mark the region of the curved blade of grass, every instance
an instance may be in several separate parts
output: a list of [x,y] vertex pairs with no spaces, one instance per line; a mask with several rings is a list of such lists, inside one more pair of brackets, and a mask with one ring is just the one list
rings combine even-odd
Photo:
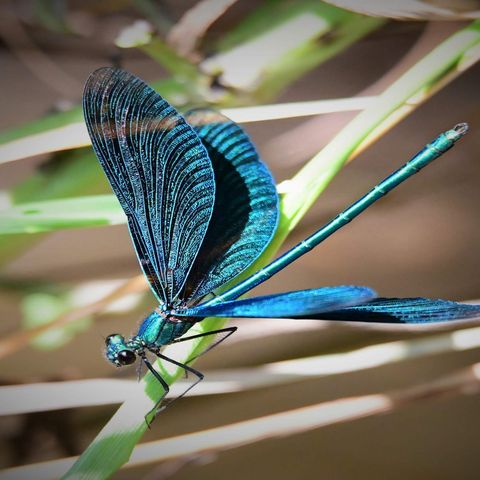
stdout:
[[[456,67],[466,52],[480,45],[480,21],[476,21],[453,35],[433,50],[404,74],[380,95],[374,106],[365,110],[358,115],[318,154],[289,182],[282,200],[282,221],[289,224],[284,226],[287,231],[291,230],[316,199],[318,194],[318,189],[322,190],[360,145],[378,129],[381,129],[385,121],[391,121],[390,116],[407,103],[411,98],[427,89],[431,88]],[[308,192],[305,201],[299,209],[296,200],[296,193],[303,196],[306,188]]]

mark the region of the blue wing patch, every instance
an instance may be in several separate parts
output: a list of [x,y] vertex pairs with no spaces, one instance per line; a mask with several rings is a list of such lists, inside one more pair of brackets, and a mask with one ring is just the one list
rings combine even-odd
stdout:
[[215,111],[208,109],[201,109],[187,112],[184,117],[195,129],[197,134],[207,149],[214,168],[216,184],[216,194],[214,210],[206,236],[187,281],[185,291],[182,296],[192,304],[234,278],[256,260],[269,243],[276,229],[279,213],[278,198],[274,181],[266,166],[259,158],[257,151],[247,135],[237,124]]
[[184,311],[178,311],[174,313],[179,316],[204,317],[227,317],[272,318],[288,318],[305,319],[314,318],[315,314],[319,314],[353,305],[357,305],[371,300],[376,297],[376,292],[367,287],[355,286],[336,286],[316,289],[304,290],[245,299],[225,302],[217,305],[205,306],[200,305]]
[[451,301],[444,300],[420,298],[378,298],[368,303],[335,311],[331,311],[318,317],[327,320],[356,321],[360,322],[414,324],[442,322],[480,318],[480,305],[471,305],[458,303]]
[[122,70],[111,68],[103,68],[94,72],[86,83],[83,100],[84,116],[94,149],[111,185],[127,216],[132,239],[141,265],[159,301],[170,305],[181,291],[205,236],[213,210],[215,195],[215,184],[213,168],[207,152],[194,130],[184,120],[163,98],[138,78]]

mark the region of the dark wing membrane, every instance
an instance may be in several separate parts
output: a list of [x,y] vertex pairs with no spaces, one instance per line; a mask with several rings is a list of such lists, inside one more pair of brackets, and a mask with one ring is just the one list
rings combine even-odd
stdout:
[[379,298],[368,303],[335,311],[331,311],[318,317],[323,319],[332,320],[353,321],[379,323],[393,323],[414,324],[443,322],[480,318],[480,305],[471,305],[458,303],[444,300],[420,298]]
[[186,289],[183,297],[189,299],[191,304],[232,279],[244,270],[256,260],[270,242],[278,223],[278,198],[274,181],[268,169],[260,159],[254,146],[247,135],[238,125],[217,112],[209,109],[188,111],[184,117],[193,126],[208,152],[213,164],[216,182],[216,197],[213,215],[206,236],[186,284]]
[[227,302],[215,305],[194,307],[185,311],[176,312],[179,316],[202,317],[234,317],[257,318],[287,318],[306,319],[313,318],[317,314],[367,302],[376,297],[376,292],[367,287],[355,286],[337,286],[316,289],[296,291]]
[[154,292],[160,301],[170,304],[182,288],[206,233],[213,209],[215,194],[214,174],[208,154],[195,132],[174,109],[159,95],[138,78],[122,70],[110,68],[102,68],[91,75],[86,84],[83,100],[84,116],[94,149],[115,193],[128,217],[130,230],[139,260]]

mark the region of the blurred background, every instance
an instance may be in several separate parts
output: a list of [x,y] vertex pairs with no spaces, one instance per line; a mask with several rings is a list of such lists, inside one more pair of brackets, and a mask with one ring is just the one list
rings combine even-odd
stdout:
[[[84,81],[94,69],[108,65],[121,66],[150,83],[179,109],[208,104],[221,108],[339,99],[359,99],[356,110],[293,118],[296,107],[284,106],[286,118],[242,123],[279,183],[290,178],[365,107],[370,96],[378,95],[444,41],[471,25],[480,10],[479,2],[383,2],[380,11],[376,2],[352,2],[290,1],[173,1],[133,0],[111,1],[19,0],[0,4],[0,131],[0,206],[5,212],[19,204],[111,193],[91,148],[67,128],[83,120],[79,109]],[[413,106],[409,114],[387,129],[339,173],[282,246],[282,251],[304,238],[404,162],[439,133],[462,121],[470,122],[471,132],[452,152],[394,192],[324,244],[256,290],[260,294],[338,284],[370,285],[384,296],[423,296],[463,301],[480,300],[480,223],[478,219],[480,168],[480,64],[470,60]],[[104,297],[140,273],[126,225],[95,226],[93,221],[80,228],[53,228],[41,233],[14,233],[2,230],[0,216],[0,383],[5,386],[90,379],[135,379],[135,369],[115,369],[103,359],[103,337],[117,331],[130,334],[154,305],[154,297],[142,286],[130,286],[108,306]],[[275,385],[259,384],[256,388],[184,398],[159,417],[141,441],[152,441],[340,399],[417,388],[476,364],[480,352],[474,322],[420,328],[251,319],[236,321],[237,334],[195,364],[208,378],[235,378],[236,372],[256,375],[258,366],[305,357],[346,360],[346,366],[319,375],[303,375]],[[419,479],[475,479],[480,468],[477,435],[480,413],[476,382],[471,379],[444,396],[428,390],[416,401],[397,404],[391,411],[282,437],[260,439],[223,452],[214,450],[118,471],[114,478],[177,479],[248,478]],[[17,400],[27,404],[23,411],[9,414],[6,397],[0,424],[0,465],[5,468],[79,455],[116,410],[117,405],[81,405],[93,392],[79,390],[78,408],[54,408],[36,412],[34,391],[19,390]],[[393,347],[391,342],[403,342],[403,357],[362,365],[365,346]],[[66,326],[40,331],[38,326],[67,317],[72,312],[81,312]],[[453,334],[466,331],[464,347],[456,349]],[[48,135],[62,127],[58,137]],[[338,357],[356,351],[358,356]]]

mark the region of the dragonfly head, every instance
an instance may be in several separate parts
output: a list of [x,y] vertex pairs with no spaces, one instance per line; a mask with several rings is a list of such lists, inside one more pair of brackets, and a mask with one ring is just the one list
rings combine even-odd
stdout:
[[112,334],[107,337],[105,341],[106,347],[106,356],[109,361],[118,367],[133,364],[136,360],[137,356],[134,348],[126,342],[124,337],[119,334]]

